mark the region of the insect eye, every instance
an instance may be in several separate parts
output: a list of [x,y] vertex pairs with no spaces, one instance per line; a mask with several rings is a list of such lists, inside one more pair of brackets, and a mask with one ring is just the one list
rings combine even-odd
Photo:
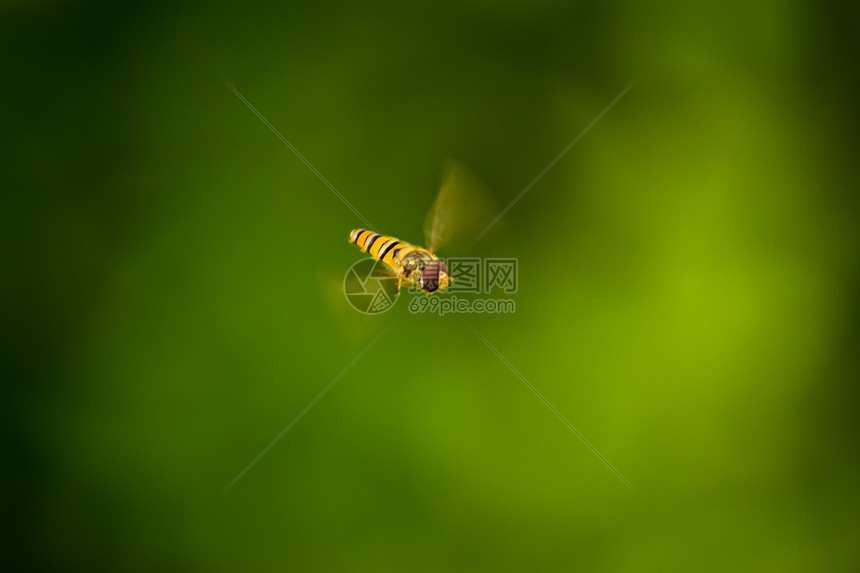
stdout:
[[445,265],[439,261],[435,261],[424,268],[422,275],[422,286],[425,291],[429,293],[435,292],[439,286],[440,266]]

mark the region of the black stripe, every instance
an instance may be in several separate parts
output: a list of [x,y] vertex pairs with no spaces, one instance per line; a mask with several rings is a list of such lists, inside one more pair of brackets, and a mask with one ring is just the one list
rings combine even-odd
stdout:
[[366,251],[369,253],[371,250],[371,248],[376,241],[380,238],[380,234],[375,234],[372,240],[369,240],[369,243],[367,244]]
[[392,253],[393,258],[395,258],[396,259],[401,250],[401,248],[396,248]]
[[385,247],[383,251],[380,251],[378,258],[379,260],[383,260],[386,254],[395,246],[399,244],[399,240],[393,239],[390,244],[386,247]]
[[359,247],[363,248],[362,245],[362,236],[366,233],[371,233],[371,231],[365,230],[363,229],[358,235],[356,239],[356,243]]
[[365,229],[357,229],[356,231],[354,244],[355,243],[356,245],[358,242],[358,240],[363,232],[365,232]]

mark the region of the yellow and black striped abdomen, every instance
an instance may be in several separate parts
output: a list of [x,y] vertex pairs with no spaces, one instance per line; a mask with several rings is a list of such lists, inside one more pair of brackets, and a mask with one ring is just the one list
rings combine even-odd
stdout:
[[382,261],[391,267],[397,269],[400,265],[399,260],[399,256],[403,250],[411,246],[400,241],[393,237],[380,235],[372,231],[364,229],[356,229],[351,232],[350,237],[350,241],[375,258]]

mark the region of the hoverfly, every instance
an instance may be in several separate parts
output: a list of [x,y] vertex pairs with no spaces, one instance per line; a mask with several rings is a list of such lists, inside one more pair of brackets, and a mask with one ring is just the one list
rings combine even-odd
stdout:
[[444,171],[440,190],[427,216],[424,229],[427,248],[408,244],[394,237],[382,235],[366,229],[356,229],[350,232],[350,242],[386,265],[391,271],[390,275],[397,278],[397,293],[403,284],[415,286],[427,295],[445,290],[454,279],[445,263],[435,255],[436,249],[463,241],[475,232],[481,230],[478,226],[487,221],[493,204],[479,180],[460,163],[449,161]]

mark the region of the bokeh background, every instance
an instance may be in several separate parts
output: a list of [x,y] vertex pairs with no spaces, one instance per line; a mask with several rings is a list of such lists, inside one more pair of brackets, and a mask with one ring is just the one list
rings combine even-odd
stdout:
[[[598,3],[534,1],[243,5],[5,2],[0,10],[3,189],[0,200],[3,337],[3,562],[34,569],[382,571],[857,570],[860,565],[860,445],[858,441],[858,144],[857,7],[844,2]],[[503,225],[466,254],[519,259],[517,310],[513,315],[412,315],[403,302],[380,316],[360,316],[345,303],[339,280],[360,255],[346,237],[363,223],[224,85],[226,78],[380,231],[417,243],[446,158],[457,158],[477,173],[501,206],[507,204],[633,80],[639,81],[507,214]],[[388,325],[392,328],[227,494],[221,490]],[[639,490],[634,494],[472,333],[471,324]]]

